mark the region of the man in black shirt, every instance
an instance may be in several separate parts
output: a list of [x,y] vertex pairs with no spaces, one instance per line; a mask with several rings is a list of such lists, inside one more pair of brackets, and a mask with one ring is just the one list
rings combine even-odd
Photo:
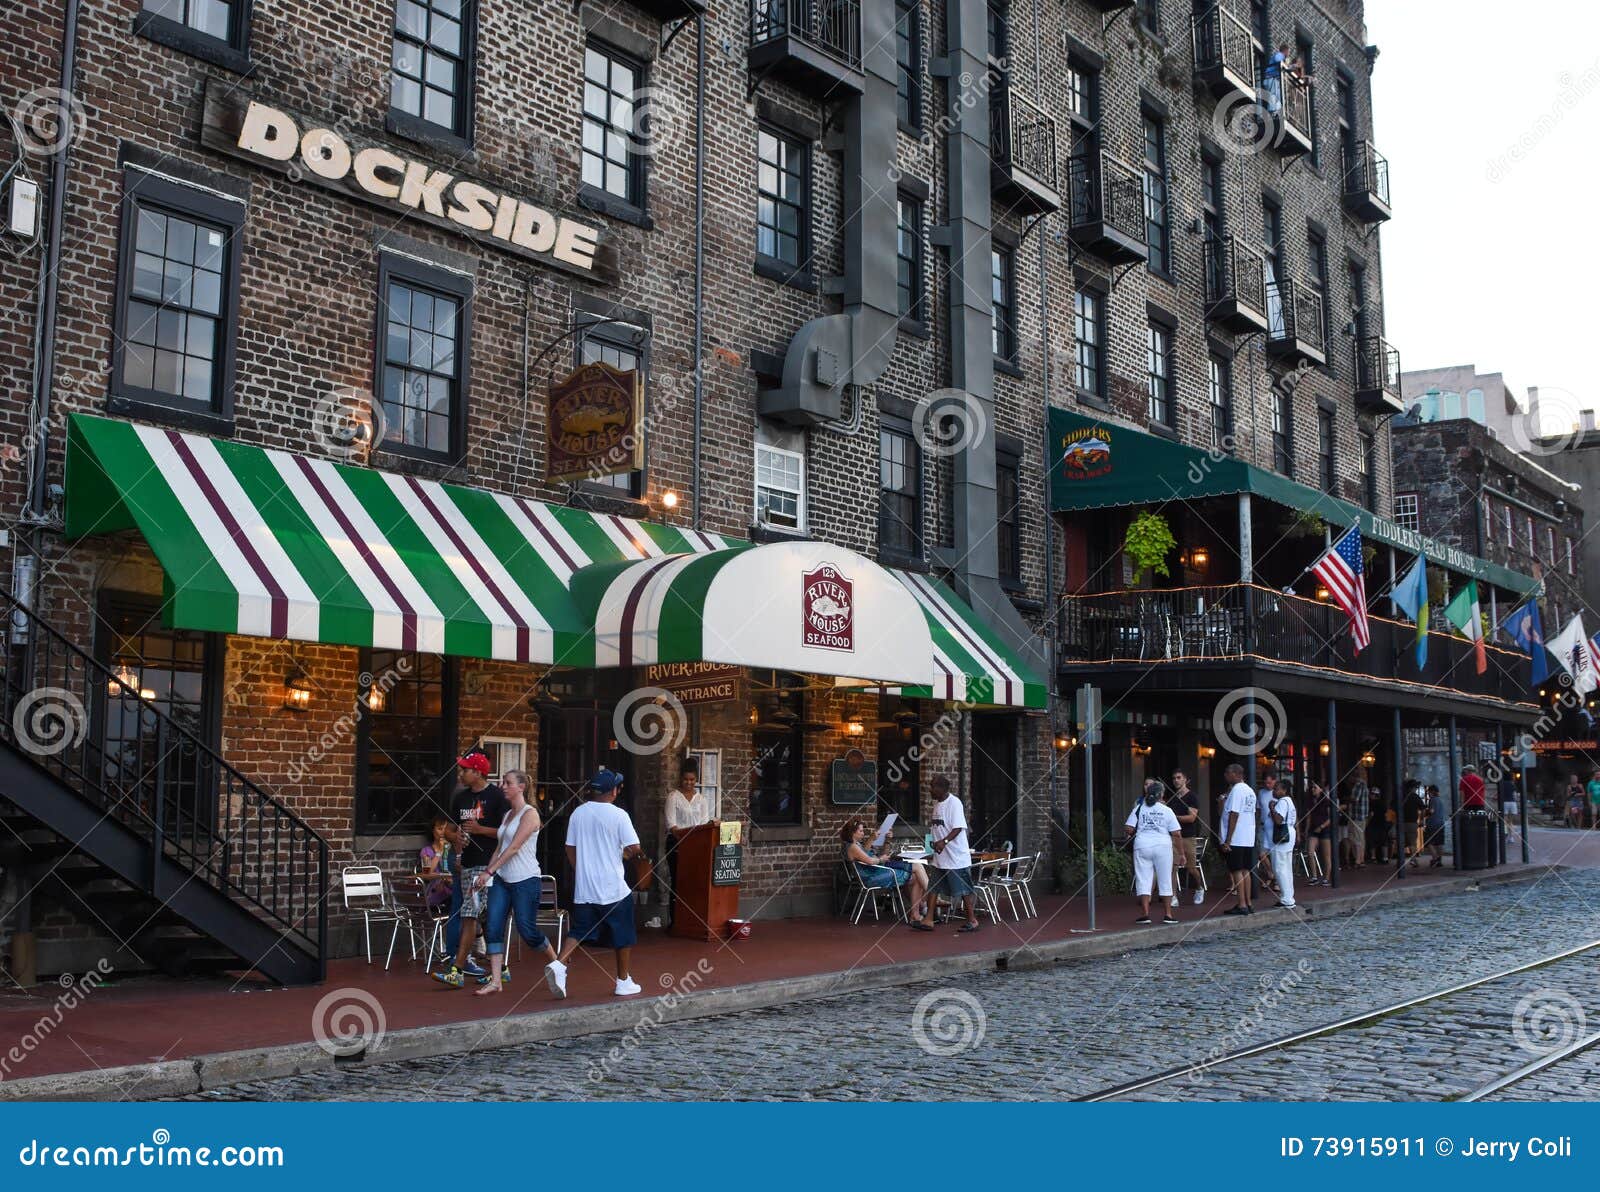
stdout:
[[1181,867],[1186,870],[1193,893],[1192,903],[1199,906],[1204,900],[1204,886],[1196,855],[1197,841],[1201,830],[1199,799],[1189,787],[1187,777],[1183,771],[1174,769],[1167,801],[1179,823],[1181,850],[1174,853],[1174,894],[1170,903],[1177,906],[1176,885],[1177,870]]
[[485,909],[486,889],[478,889],[476,880],[493,856],[497,842],[497,831],[509,806],[502,788],[486,781],[491,765],[486,755],[475,750],[457,760],[460,788],[450,799],[450,813],[460,830],[459,868],[454,878],[452,917],[446,932],[446,951],[454,950],[450,968],[432,973],[433,978],[455,988],[463,987],[466,975],[474,975],[469,959]]

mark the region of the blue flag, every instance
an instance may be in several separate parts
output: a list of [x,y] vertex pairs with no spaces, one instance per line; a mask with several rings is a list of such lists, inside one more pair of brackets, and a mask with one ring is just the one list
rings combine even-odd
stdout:
[[1530,599],[1509,614],[1502,622],[1500,629],[1512,643],[1529,655],[1531,664],[1531,684],[1536,687],[1547,679],[1549,673],[1547,653],[1537,600]]
[[1397,608],[1416,623],[1415,649],[1417,665],[1420,671],[1426,667],[1429,612],[1429,599],[1425,556],[1419,555],[1410,570],[1397,581],[1390,594],[1391,599]]

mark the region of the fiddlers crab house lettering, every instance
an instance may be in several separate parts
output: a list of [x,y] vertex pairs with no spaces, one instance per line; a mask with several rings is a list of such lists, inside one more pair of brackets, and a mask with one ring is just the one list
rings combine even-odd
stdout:
[[364,143],[343,132],[211,84],[207,87],[201,137],[203,145],[340,192],[475,238],[487,237],[501,248],[581,276],[609,280],[598,227],[551,212],[533,203],[377,144]]

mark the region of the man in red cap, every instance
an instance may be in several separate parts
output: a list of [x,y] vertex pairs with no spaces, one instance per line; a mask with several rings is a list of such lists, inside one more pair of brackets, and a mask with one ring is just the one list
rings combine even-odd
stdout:
[[474,750],[457,759],[460,788],[451,798],[450,812],[460,829],[459,869],[455,876],[452,893],[452,915],[446,931],[446,951],[454,954],[449,968],[432,973],[433,978],[454,988],[462,988],[466,976],[480,976],[484,971],[468,963],[486,907],[486,887],[479,890],[476,879],[490,861],[497,843],[497,831],[509,806],[502,788],[486,781],[492,765],[484,752]]

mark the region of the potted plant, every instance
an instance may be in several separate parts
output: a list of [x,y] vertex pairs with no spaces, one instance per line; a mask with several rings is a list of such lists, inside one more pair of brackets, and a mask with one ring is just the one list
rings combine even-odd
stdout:
[[1168,522],[1163,515],[1148,509],[1140,512],[1130,522],[1125,533],[1123,551],[1134,566],[1132,583],[1138,585],[1147,570],[1165,578],[1170,575],[1167,558],[1177,545]]

